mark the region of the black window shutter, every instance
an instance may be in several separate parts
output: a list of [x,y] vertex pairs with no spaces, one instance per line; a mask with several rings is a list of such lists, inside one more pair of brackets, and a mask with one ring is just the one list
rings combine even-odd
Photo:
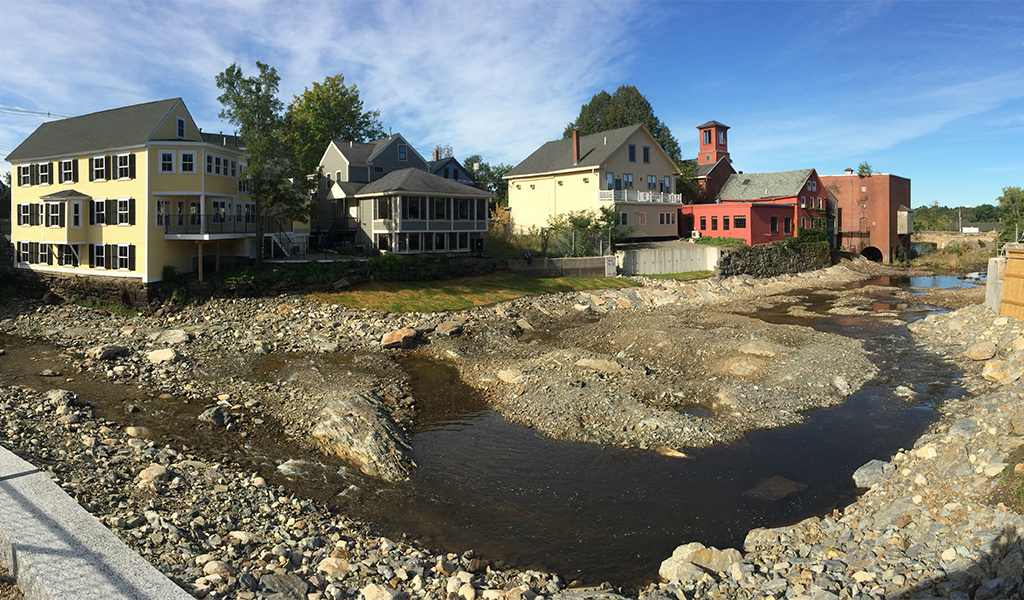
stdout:
[[30,185],[38,185],[38,164],[34,163],[30,165]]
[[105,224],[110,225],[112,224],[117,225],[117,200],[116,199],[107,199],[105,203]]
[[94,158],[87,159],[89,177],[89,181],[94,181],[94,177],[95,171],[94,166]]
[[46,256],[45,264],[49,265],[53,265],[53,258],[52,254],[53,254],[54,244],[42,244],[42,251],[45,252]]
[[33,202],[30,206],[29,217],[29,223],[31,226],[35,226],[39,225],[39,205]]
[[129,245],[129,270],[135,271],[136,265],[136,250],[135,245]]
[[65,226],[66,212],[66,208],[64,203],[58,204],[58,210],[59,226],[64,229]]
[[95,209],[96,203],[93,201],[87,201],[89,206],[89,225],[95,225]]
[[105,179],[108,181],[112,179],[112,156],[107,154],[104,158],[104,169]]
[[88,264],[90,268],[95,268],[95,257],[94,246],[90,245],[85,245],[84,247],[88,253]]
[[134,225],[135,223],[136,208],[135,205],[135,198],[130,198],[129,201],[129,222],[128,220],[129,225]]
[[71,159],[72,165],[72,183],[77,183],[79,175],[78,172],[78,159]]
[[49,183],[52,184],[54,183],[55,176],[55,168],[54,170],[55,163],[50,161],[49,166]]
[[114,246],[109,244],[104,247],[105,264],[105,268],[110,269],[116,269],[117,265],[113,263],[114,259]]
[[129,178],[134,179],[136,176],[136,157],[134,153],[129,154]]
[[[65,183],[63,170],[62,166],[62,162],[58,162],[58,169],[56,175],[57,182],[62,184]],[[51,176],[53,175],[52,168],[51,170]]]

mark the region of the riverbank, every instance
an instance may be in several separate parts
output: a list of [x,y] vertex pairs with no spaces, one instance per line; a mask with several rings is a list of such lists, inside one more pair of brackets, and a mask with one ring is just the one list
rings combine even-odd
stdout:
[[[786,300],[782,292],[820,285],[835,287],[879,273],[866,266],[863,272],[847,268],[766,282],[742,279],[696,287],[671,283],[634,291],[634,298],[606,293],[528,299],[453,315],[397,315],[327,310],[301,298],[224,302],[183,309],[170,307],[154,319],[114,317],[74,307],[12,306],[0,325],[7,332],[57,342],[45,352],[10,351],[3,361],[31,361],[35,375],[2,389],[0,427],[17,452],[44,468],[131,545],[181,585],[201,596],[254,598],[281,592],[287,597],[343,598],[392,592],[369,586],[385,585],[414,597],[435,598],[454,592],[466,597],[519,598],[554,594],[571,583],[552,575],[503,569],[473,556],[431,552],[401,540],[382,540],[367,526],[332,513],[317,502],[293,497],[238,460],[210,454],[163,433],[128,424],[164,403],[190,402],[203,409],[221,409],[223,428],[202,420],[195,425],[244,444],[248,437],[276,432],[283,437],[305,433],[315,426],[317,405],[335,385],[325,366],[345,366],[347,386],[373,386],[399,425],[415,418],[415,402],[403,392],[403,373],[380,346],[383,335],[408,325],[421,352],[450,358],[470,381],[479,376],[482,389],[493,389],[496,403],[517,381],[506,372],[517,367],[523,377],[541,377],[544,371],[523,369],[524,355],[507,356],[511,346],[566,360],[561,368],[591,389],[606,390],[619,381],[634,385],[654,373],[675,368],[655,361],[652,346],[626,350],[634,340],[614,339],[642,326],[688,317],[687,328],[708,332],[693,343],[706,345],[731,338],[732,348],[761,340],[758,352],[740,353],[760,359],[787,354],[807,342],[800,328],[765,329],[757,341],[734,334],[755,325],[726,309],[738,298],[744,308]],[[105,419],[87,405],[89,395],[44,394],[49,389],[87,384],[92,377],[118,387],[120,412]],[[310,348],[320,350],[312,359],[275,366],[271,360]],[[126,349],[113,360],[79,354],[111,344]],[[181,355],[173,362],[152,362],[150,353],[170,349]],[[642,435],[636,443],[652,439],[651,447],[675,448],[674,440]],[[486,364],[473,348],[496,348],[498,356]],[[633,410],[645,410],[641,392],[628,396]],[[720,309],[722,315],[704,316],[691,314],[706,306]],[[576,345],[574,355],[556,354]],[[808,373],[824,382],[819,368]],[[557,361],[544,367],[557,374]]]

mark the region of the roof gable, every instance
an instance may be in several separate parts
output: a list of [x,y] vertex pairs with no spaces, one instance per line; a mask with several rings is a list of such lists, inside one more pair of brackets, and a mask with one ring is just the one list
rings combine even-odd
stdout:
[[720,200],[755,200],[799,195],[804,185],[814,171],[813,168],[793,171],[764,173],[739,173],[730,175],[718,196]]
[[574,168],[586,168],[599,167],[628,141],[636,132],[641,131],[649,138],[651,145],[664,154],[664,150],[643,124],[638,124],[588,135],[580,137],[580,158],[578,163],[573,163],[572,138],[548,141],[507,173],[506,178],[536,174],[556,172]]
[[150,139],[169,114],[179,103],[184,104],[180,98],[174,98],[103,111],[42,124],[6,158],[7,162],[15,163],[66,156],[72,156],[143,145]]

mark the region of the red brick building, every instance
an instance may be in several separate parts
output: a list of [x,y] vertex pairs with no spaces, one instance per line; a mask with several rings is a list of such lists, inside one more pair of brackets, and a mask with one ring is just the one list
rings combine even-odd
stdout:
[[898,258],[901,247],[905,253],[910,250],[910,238],[913,231],[913,213],[911,209],[911,183],[909,179],[889,174],[856,175],[851,168],[846,170],[846,174],[821,176],[820,180],[837,201],[837,247],[842,250],[861,254],[872,260],[892,262]]
[[712,120],[697,127],[699,134],[699,153],[696,160],[696,179],[703,193],[700,203],[710,204],[716,202],[718,194],[730,176],[736,173],[729,157],[727,136],[728,126]]

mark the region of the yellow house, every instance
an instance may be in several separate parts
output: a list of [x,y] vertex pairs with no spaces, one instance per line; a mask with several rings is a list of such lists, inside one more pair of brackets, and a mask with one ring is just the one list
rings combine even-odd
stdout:
[[[244,175],[246,155],[234,136],[201,133],[180,97],[120,108],[44,123],[6,158],[14,166],[12,186],[12,239],[15,249],[15,267],[43,273],[128,278],[144,283],[161,281],[165,265],[186,273],[220,266],[221,260],[248,260],[263,250],[255,235],[255,207],[248,194],[248,183]],[[273,244],[276,232],[270,226],[265,243]]]
[[597,211],[601,208],[614,206],[618,217],[619,230],[633,240],[678,238],[678,216],[682,201],[681,195],[673,193],[675,176],[681,172],[644,125],[634,125],[580,137],[574,130],[572,138],[547,142],[507,173],[508,199],[514,225],[520,229],[547,227],[551,216],[580,211]]

